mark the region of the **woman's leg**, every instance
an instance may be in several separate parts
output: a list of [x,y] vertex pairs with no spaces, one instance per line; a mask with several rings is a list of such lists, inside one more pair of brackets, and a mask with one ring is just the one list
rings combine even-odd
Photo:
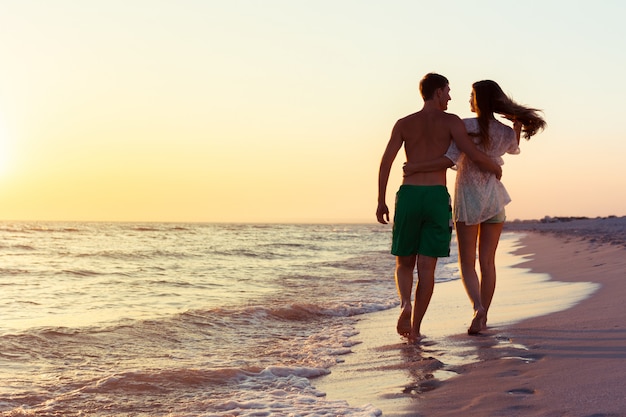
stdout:
[[478,249],[481,274],[480,293],[481,301],[485,311],[485,320],[482,326],[486,327],[486,317],[494,295],[496,283],[496,276],[495,257],[497,248],[504,223],[483,223],[480,227]]
[[474,316],[471,324],[468,330],[468,334],[476,334],[481,330],[485,315],[485,310],[481,301],[481,288],[475,266],[476,262],[477,242],[479,230],[479,225],[467,225],[463,222],[456,222],[456,228],[459,256],[459,262],[463,284],[472,304],[474,312]]

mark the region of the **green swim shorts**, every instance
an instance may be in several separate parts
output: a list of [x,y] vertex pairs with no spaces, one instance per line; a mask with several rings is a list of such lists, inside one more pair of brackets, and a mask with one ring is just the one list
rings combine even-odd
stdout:
[[452,213],[450,196],[445,186],[439,185],[432,186],[410,185],[402,185],[396,194],[396,198],[391,253],[396,256],[408,256],[418,254],[434,257],[446,257],[450,255],[450,245],[452,230]]

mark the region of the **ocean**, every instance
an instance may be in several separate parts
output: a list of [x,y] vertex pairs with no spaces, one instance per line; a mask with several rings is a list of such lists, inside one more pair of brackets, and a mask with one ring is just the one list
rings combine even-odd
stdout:
[[[354,406],[341,399],[330,400],[314,382],[340,364],[358,342],[355,322],[369,313],[396,308],[399,304],[393,276],[395,259],[389,253],[391,227],[377,224],[298,225],[284,224],[241,224],[0,222],[0,416],[302,416],[325,415],[380,416],[376,403]],[[453,243],[451,257],[439,260],[437,283],[459,281],[456,247]]]

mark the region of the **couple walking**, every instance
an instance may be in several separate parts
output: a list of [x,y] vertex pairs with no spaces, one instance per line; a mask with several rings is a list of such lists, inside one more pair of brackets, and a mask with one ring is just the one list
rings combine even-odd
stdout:
[[[451,99],[448,79],[441,75],[429,72],[420,82],[420,92],[425,103],[421,110],[397,121],[382,158],[379,171],[377,221],[384,224],[389,223],[389,211],[385,197],[391,166],[403,144],[406,156],[403,182],[396,195],[391,254],[396,256],[395,280],[401,301],[401,310],[397,325],[397,332],[413,342],[420,339],[420,327],[434,290],[434,274],[438,257],[449,256],[453,216],[457,235],[462,281],[473,306],[474,314],[468,333],[475,334],[486,328],[488,311],[495,289],[496,278],[495,255],[505,218],[505,207],[511,200],[501,181],[502,154],[519,154],[519,141],[522,133],[527,140],[545,127],[545,122],[536,109],[524,107],[511,100],[493,80],[479,81],[473,84],[470,99],[470,107],[477,117],[463,120],[453,114],[445,112]],[[454,208],[453,214],[446,185],[446,169],[457,165]],[[495,119],[495,114],[500,114],[513,123],[511,127]],[[413,280],[416,267],[418,280],[412,305]],[[475,266],[477,250],[480,267],[480,280]]]

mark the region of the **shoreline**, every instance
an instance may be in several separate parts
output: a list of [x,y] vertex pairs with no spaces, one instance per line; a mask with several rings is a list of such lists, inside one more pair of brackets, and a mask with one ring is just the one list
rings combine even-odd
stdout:
[[[439,417],[464,415],[468,417],[505,416],[536,416],[615,417],[624,415],[626,400],[622,387],[626,371],[623,365],[626,354],[626,314],[622,305],[626,295],[626,283],[622,281],[626,274],[626,218],[585,219],[551,223],[529,222],[507,224],[505,232],[522,233],[519,246],[511,252],[524,259],[511,267],[526,274],[547,274],[549,283],[597,283],[594,294],[559,311],[535,315],[529,310],[529,318],[502,324],[497,321],[496,307],[503,292],[508,291],[499,271],[499,284],[490,318],[496,321],[494,326],[478,337],[466,336],[461,326],[468,321],[466,310],[454,312],[459,329],[444,340],[426,340],[416,346],[404,344],[392,329],[398,314],[395,309],[375,313],[358,323],[360,345],[355,346],[344,362],[334,366],[328,379],[312,381],[332,399],[345,398],[355,407],[369,403],[383,411],[383,416]],[[463,292],[463,309],[469,303]],[[461,359],[456,363],[449,363],[455,356]]]
[[543,219],[539,220],[530,220],[506,222],[504,227],[504,231],[530,232],[535,232],[543,234],[550,234],[567,239],[578,238],[594,243],[604,243],[623,246],[626,247],[626,216],[619,217],[615,216],[592,218],[568,217],[557,217],[553,218],[547,216]]

